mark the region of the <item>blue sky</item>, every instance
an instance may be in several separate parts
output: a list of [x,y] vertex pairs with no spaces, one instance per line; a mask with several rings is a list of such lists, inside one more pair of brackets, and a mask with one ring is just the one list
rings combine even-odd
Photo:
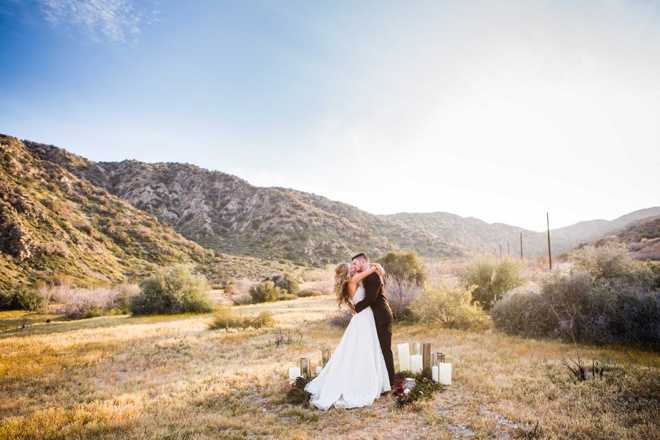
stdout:
[[660,1],[315,1],[273,1],[4,0],[0,5],[0,48],[4,62],[0,74],[0,133],[58,146],[95,161],[184,162],[236,175],[255,185],[289,187],[342,201],[375,214],[441,211],[543,231],[548,211],[552,228],[598,218],[611,219],[635,210],[660,205]]

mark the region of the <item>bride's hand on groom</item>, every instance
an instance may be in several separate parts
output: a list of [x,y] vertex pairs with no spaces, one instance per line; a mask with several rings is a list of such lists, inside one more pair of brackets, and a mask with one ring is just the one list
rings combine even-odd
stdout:
[[357,313],[355,309],[352,306],[349,310],[352,315],[355,315]]

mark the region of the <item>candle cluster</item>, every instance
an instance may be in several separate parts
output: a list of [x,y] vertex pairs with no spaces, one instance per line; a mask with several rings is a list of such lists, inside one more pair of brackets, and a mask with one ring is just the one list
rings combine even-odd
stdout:
[[431,368],[432,380],[443,385],[450,385],[452,368],[451,363],[445,362],[445,354],[440,352],[435,352],[431,353],[431,344],[427,342],[415,342],[413,345],[413,354],[410,353],[410,347],[408,343],[398,344],[399,371],[410,371],[414,374],[419,374],[424,368]]
[[[298,377],[303,376],[311,380],[311,364],[309,358],[301,357],[298,361],[298,366],[293,367],[289,367],[289,382],[294,383]],[[315,369],[315,375],[319,375],[324,367],[330,360],[332,352],[331,347],[327,346],[323,346],[321,349],[321,360],[319,364]]]

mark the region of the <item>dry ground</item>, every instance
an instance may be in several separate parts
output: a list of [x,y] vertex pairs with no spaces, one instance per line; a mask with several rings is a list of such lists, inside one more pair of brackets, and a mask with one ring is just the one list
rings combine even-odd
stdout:
[[605,362],[608,367],[603,378],[577,382],[562,363],[562,356],[575,356],[575,346],[552,341],[520,339],[492,331],[472,333],[421,326],[395,326],[393,346],[402,342],[430,341],[434,351],[445,351],[453,365],[453,383],[431,399],[399,410],[388,396],[380,398],[373,406],[361,409],[320,411],[291,406],[284,401],[288,367],[303,355],[318,363],[321,345],[337,345],[343,330],[329,324],[337,309],[332,298],[324,297],[233,308],[236,313],[255,314],[262,310],[272,310],[279,326],[275,328],[254,330],[207,330],[212,315],[135,318],[121,315],[76,321],[45,321],[46,317],[35,317],[21,330],[22,314],[0,313],[0,439],[29,438],[40,439],[107,438],[138,439],[285,438],[289,439],[328,438],[376,439],[459,438],[660,438],[660,354],[626,347],[578,347],[583,358]]

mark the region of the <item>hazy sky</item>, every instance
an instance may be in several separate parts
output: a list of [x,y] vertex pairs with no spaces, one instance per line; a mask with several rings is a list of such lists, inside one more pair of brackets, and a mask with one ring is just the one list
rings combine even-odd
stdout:
[[612,219],[635,210],[660,205],[660,1],[461,0],[398,1],[104,0],[2,0],[0,7],[0,133],[58,146],[95,161],[185,162],[239,176],[254,185],[289,187],[342,201],[375,214],[440,211],[544,231],[547,211],[552,229],[595,218]]

